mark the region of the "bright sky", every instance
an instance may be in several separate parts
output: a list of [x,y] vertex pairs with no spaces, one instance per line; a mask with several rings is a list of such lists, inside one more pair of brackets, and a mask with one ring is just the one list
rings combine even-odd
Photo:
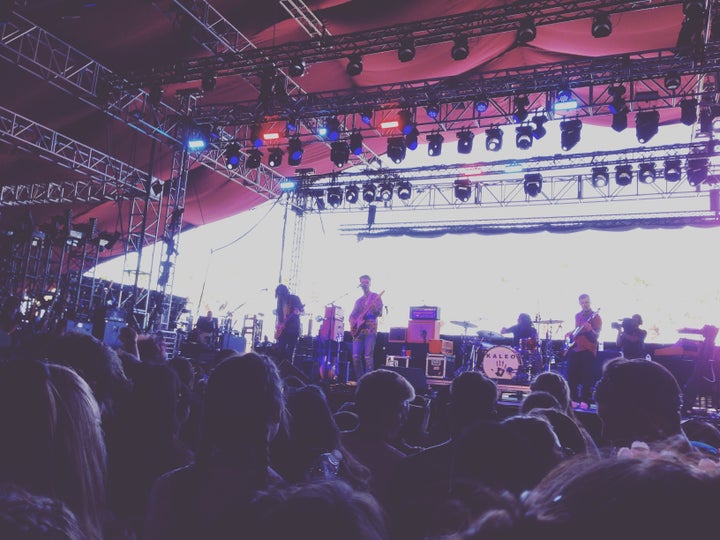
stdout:
[[[470,235],[448,235],[438,238],[376,238],[361,240],[338,234],[338,226],[348,223],[349,214],[329,211],[307,214],[298,294],[306,305],[305,330],[312,321],[312,335],[319,329],[315,318],[324,314],[325,305],[335,302],[348,314],[358,293],[358,276],[367,273],[373,277],[372,289],[381,292],[388,311],[381,321],[380,331],[407,324],[410,305],[440,306],[444,334],[462,334],[465,330],[449,321],[469,321],[479,329],[496,331],[515,322],[518,312],[566,322],[552,327],[556,338],[572,328],[579,293],[590,293],[594,309],[600,308],[604,324],[602,340],[615,340],[610,322],[639,312],[643,316],[650,342],[673,343],[678,339],[677,328],[720,324],[720,229],[637,230],[618,232],[586,231],[568,234],[545,233],[490,236]],[[190,299],[194,317],[211,309],[218,317],[234,311],[235,329],[240,329],[244,315],[257,315],[264,319],[265,333],[272,339],[274,290],[279,281],[284,207],[271,201],[251,211],[181,234],[173,293]],[[586,125],[577,152],[590,152],[596,143],[606,149],[636,145],[633,131],[595,133]],[[95,276],[121,281],[121,259],[99,266]],[[427,164],[427,153],[422,146],[403,165]],[[496,159],[507,159],[515,151],[513,133],[505,133],[505,152]],[[662,127],[653,144],[666,144],[679,134]],[[552,128],[548,127],[545,147],[536,149],[538,156],[560,151],[546,149]],[[451,162],[459,159],[452,144],[442,154]],[[285,255],[283,281],[288,282],[290,262]],[[292,244],[292,220],[289,221],[285,242]],[[483,146],[482,137],[476,137],[476,146]]]

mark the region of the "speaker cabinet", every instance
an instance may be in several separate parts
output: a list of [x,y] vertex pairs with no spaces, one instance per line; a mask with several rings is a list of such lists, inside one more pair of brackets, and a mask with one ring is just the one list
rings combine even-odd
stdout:
[[407,343],[427,343],[433,340],[438,340],[440,336],[440,331],[441,321],[435,320],[411,320],[408,324]]
[[344,338],[344,312],[340,306],[325,306],[325,313],[319,333],[319,337],[324,340],[331,341],[342,342]]

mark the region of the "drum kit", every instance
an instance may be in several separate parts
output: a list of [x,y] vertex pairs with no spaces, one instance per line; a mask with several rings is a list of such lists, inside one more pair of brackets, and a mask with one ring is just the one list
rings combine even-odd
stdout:
[[[495,344],[494,342],[506,339],[502,334],[487,330],[480,330],[476,332],[477,338],[467,338],[467,328],[477,328],[475,324],[465,321],[451,321],[451,323],[463,327],[466,332],[461,345],[461,354],[466,358],[457,373],[470,370],[481,371],[491,379],[510,383],[525,384],[529,383],[533,376],[544,370],[549,370],[555,359],[552,347],[552,326],[563,324],[562,320],[551,319],[541,320],[537,318],[534,322],[537,326],[546,325],[544,329],[545,339],[538,339],[533,337],[520,339],[517,347]],[[538,333],[542,335],[540,327]]]

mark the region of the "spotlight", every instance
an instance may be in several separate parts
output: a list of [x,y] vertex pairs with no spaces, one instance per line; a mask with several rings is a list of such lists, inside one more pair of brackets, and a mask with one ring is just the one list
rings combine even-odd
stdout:
[[407,200],[411,198],[412,192],[412,187],[411,183],[407,180],[402,180],[404,181],[399,182],[397,189],[397,195],[400,200]]
[[529,104],[529,100],[527,96],[518,96],[515,100],[515,109],[513,113],[513,119],[515,123],[521,123],[525,121],[528,117],[528,113],[526,108]]
[[622,112],[613,114],[613,118],[611,128],[617,132],[621,132],[625,130],[628,124],[627,117],[627,111]]
[[667,90],[672,91],[677,90],[681,85],[681,78],[678,72],[673,71],[668,73],[665,77],[664,81],[664,85]]
[[327,191],[327,201],[331,207],[335,208],[339,207],[342,203],[343,199],[343,191],[341,187],[337,186],[330,186]]
[[536,27],[534,21],[531,17],[527,17],[521,21],[517,31],[516,38],[516,42],[521,45],[526,44],[532,41],[536,38]]
[[282,161],[284,153],[281,148],[275,147],[269,150],[268,163],[269,167],[278,167],[282,165]]
[[612,24],[610,18],[607,14],[601,13],[597,13],[593,18],[591,29],[591,33],[594,38],[601,38],[608,37],[612,32]]
[[627,128],[627,115],[628,111],[625,99],[623,97],[626,91],[625,87],[622,85],[608,88],[608,94],[614,97],[608,105],[609,110],[613,115],[613,120],[611,126],[616,132],[620,132]]
[[359,196],[359,187],[355,184],[348,184],[345,189],[345,199],[348,203],[353,204],[357,203]]
[[240,148],[238,144],[233,142],[226,147],[225,152],[226,166],[228,170],[234,170],[239,166],[240,162]]
[[556,101],[560,103],[566,103],[572,100],[572,92],[568,84],[564,83],[556,93]]
[[688,183],[692,186],[696,186],[702,183],[707,179],[708,173],[708,160],[703,158],[695,158],[687,160],[687,175]]
[[615,168],[615,181],[618,186],[629,186],[632,182],[632,166],[628,164],[618,165]]
[[325,136],[328,140],[333,141],[338,140],[339,136],[340,125],[339,120],[335,117],[331,117],[326,119],[325,124]]
[[658,131],[659,113],[656,109],[651,111],[641,111],[636,114],[636,136],[638,141],[642,144],[648,142]]
[[655,182],[656,177],[655,164],[653,163],[640,163],[638,170],[638,178],[639,182],[646,184],[651,184]]
[[387,155],[393,162],[397,164],[401,163],[404,159],[406,155],[406,148],[404,139],[401,137],[394,137],[388,139],[387,144]]
[[362,56],[358,54],[353,54],[348,57],[348,63],[346,67],[346,71],[348,75],[352,76],[356,76],[362,73],[363,69]]
[[292,59],[290,64],[288,68],[288,72],[291,77],[299,77],[304,75],[306,67],[306,64],[303,58],[296,57]]
[[301,140],[296,137],[289,139],[288,146],[288,164],[292,166],[300,165],[304,152]]
[[261,163],[263,154],[261,151],[256,148],[248,150],[246,161],[245,163],[247,168],[254,169],[259,167]]
[[209,124],[203,124],[192,130],[188,133],[186,144],[189,151],[198,152],[205,150],[212,140],[217,139],[217,134]]
[[382,201],[388,201],[392,198],[393,192],[393,184],[389,180],[385,180],[380,183],[379,188],[379,196]]
[[398,57],[399,61],[405,63],[413,60],[416,53],[414,39],[411,37],[406,37],[401,40],[399,49],[398,50]]
[[472,194],[472,187],[470,181],[465,179],[458,179],[454,181],[454,192],[455,198],[463,202],[467,202]]
[[460,154],[470,154],[472,150],[473,144],[474,132],[467,130],[462,130],[457,133],[458,142],[457,140],[457,152]]
[[439,133],[433,133],[427,136],[428,146],[428,156],[435,157],[441,155],[442,149],[442,145],[444,141],[444,137]]
[[336,141],[331,144],[331,160],[335,165],[336,167],[341,168],[348,162],[350,151],[349,147],[347,142],[343,141]]
[[350,150],[354,155],[358,156],[362,154],[363,150],[363,138],[362,134],[358,131],[353,131],[349,138],[350,144]]
[[287,133],[291,135],[297,133],[299,127],[299,123],[297,117],[293,116],[292,116],[290,117],[289,117],[286,123],[286,127]]
[[523,186],[525,194],[531,197],[536,197],[542,190],[542,178],[541,174],[537,173],[530,174],[526,174],[524,177],[524,184]]
[[426,108],[426,112],[429,118],[433,119],[433,120],[437,118],[440,112],[440,108],[438,103],[436,102],[429,102]]
[[592,169],[591,180],[593,187],[598,188],[606,187],[609,183],[609,177],[608,168],[603,166],[604,167],[596,167]]
[[468,57],[469,53],[469,49],[468,40],[467,36],[457,36],[454,40],[453,46],[451,50],[451,56],[453,60],[458,61],[463,60]]
[[581,135],[582,123],[580,119],[574,119],[560,122],[561,138],[561,148],[565,151],[569,151],[580,141]]
[[526,150],[532,147],[533,141],[533,133],[532,126],[528,125],[523,125],[516,128],[516,147],[520,149]]
[[376,198],[376,187],[373,183],[369,182],[363,186],[362,192],[362,196],[363,200],[367,203],[372,203]]
[[403,135],[408,135],[412,130],[415,127],[412,120],[412,114],[410,110],[405,109],[398,112],[398,126]]
[[364,124],[369,125],[372,123],[373,111],[371,108],[365,108],[361,110],[360,114],[361,120]]
[[409,134],[405,136],[405,145],[407,149],[413,151],[417,148],[418,144],[419,131],[414,126]]
[[686,99],[680,101],[679,105],[681,109],[681,122],[687,126],[691,126],[697,122],[697,107],[698,103],[696,99],[692,98]]
[[474,106],[476,113],[481,114],[487,111],[489,107],[488,97],[481,95],[475,101]]
[[258,148],[262,147],[264,143],[264,140],[262,131],[262,127],[259,125],[253,125],[250,129],[250,141],[253,147]]
[[547,132],[544,124],[548,119],[544,116],[537,115],[533,117],[531,121],[532,126],[532,135],[534,139],[538,140],[544,137]]
[[503,134],[502,130],[498,127],[494,127],[486,130],[486,138],[485,145],[487,150],[495,152],[500,150],[502,147]]
[[664,161],[664,166],[663,173],[664,177],[667,182],[678,182],[681,178],[681,159],[672,159]]
[[206,73],[202,76],[201,83],[201,87],[203,91],[207,92],[213,90],[215,87],[217,82],[216,77],[214,73],[208,72],[210,73]]

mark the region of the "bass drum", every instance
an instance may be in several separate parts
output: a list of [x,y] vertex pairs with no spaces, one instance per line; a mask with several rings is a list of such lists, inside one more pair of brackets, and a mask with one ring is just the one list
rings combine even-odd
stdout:
[[500,379],[507,380],[515,378],[519,373],[520,368],[522,364],[519,353],[515,349],[505,346],[495,346],[487,351],[482,360],[482,369],[486,376],[492,379]]

